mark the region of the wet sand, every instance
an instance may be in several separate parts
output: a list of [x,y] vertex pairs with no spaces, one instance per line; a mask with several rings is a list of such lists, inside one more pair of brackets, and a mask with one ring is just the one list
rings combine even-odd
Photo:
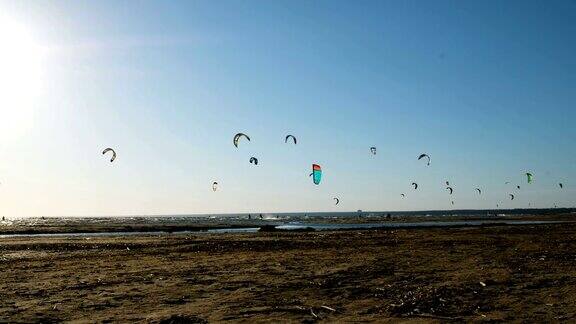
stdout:
[[195,323],[230,321],[261,322],[367,321],[372,322],[425,321],[479,321],[488,320],[541,322],[576,321],[576,224],[550,224],[546,225],[453,228],[283,233],[162,235],[158,236],[67,238],[5,238],[0,240],[0,319],[12,322],[57,321],[133,322]]

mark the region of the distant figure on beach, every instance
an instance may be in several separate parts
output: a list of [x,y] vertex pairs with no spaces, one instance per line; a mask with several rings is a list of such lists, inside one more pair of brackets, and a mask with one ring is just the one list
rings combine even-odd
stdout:
[[251,220],[251,214],[249,214],[248,217],[249,220]]
[[2,216],[2,221],[5,221],[5,216]]
[[263,215],[261,214],[259,215],[260,219],[263,219]]

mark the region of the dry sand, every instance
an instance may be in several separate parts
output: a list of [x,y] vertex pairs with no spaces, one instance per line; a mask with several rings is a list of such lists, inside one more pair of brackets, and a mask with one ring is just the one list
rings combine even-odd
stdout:
[[39,321],[196,323],[229,321],[258,322],[368,321],[372,322],[425,321],[524,321],[535,322],[576,321],[576,224],[556,224],[552,225],[464,228],[288,233],[164,235],[158,236],[75,238],[0,238],[0,319],[11,322],[35,322]]

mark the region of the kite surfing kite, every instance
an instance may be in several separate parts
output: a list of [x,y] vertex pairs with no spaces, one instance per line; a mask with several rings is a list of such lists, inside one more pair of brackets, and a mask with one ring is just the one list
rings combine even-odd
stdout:
[[451,201],[451,204],[454,205],[454,201]]
[[513,199],[514,201],[514,197],[516,197],[512,194],[509,194],[509,195],[512,201]]
[[418,158],[418,160],[420,160],[424,158],[427,158],[427,165],[429,166],[431,161],[430,156],[426,154],[421,154]]
[[249,162],[253,164],[258,165],[258,159],[254,157],[251,157],[249,161]]
[[297,139],[292,135],[287,135],[285,138],[285,143],[287,143],[289,138],[292,138],[294,144],[297,144]]
[[336,205],[340,204],[339,203],[339,199],[335,197],[333,199],[336,201],[335,204]]
[[480,195],[481,193],[481,189],[477,188],[474,189],[477,190]]
[[233,139],[233,143],[235,147],[238,147],[238,144],[241,137],[243,137],[250,141],[250,138],[245,134],[241,133],[237,133],[234,137]]
[[405,194],[402,193],[401,195],[404,199],[405,198]]
[[371,147],[370,150],[373,155],[376,155],[376,147]]
[[116,156],[116,152],[111,148],[106,148],[102,153],[104,156],[107,152],[111,151],[112,152],[112,156],[110,160],[110,162],[113,162],[115,160]]
[[218,186],[218,182],[214,181],[216,182],[213,182],[212,186],[212,190],[215,191],[217,190]]
[[517,189],[520,189],[520,186],[518,184]]
[[322,177],[322,171],[320,165],[316,164],[313,164],[312,167],[312,171],[313,183],[317,185],[319,185]]
[[561,183],[559,183],[560,188],[563,188],[563,184]]
[[449,186],[449,184],[450,186],[449,181],[444,182],[446,183],[446,186]]
[[449,187],[445,188],[448,190],[449,190],[450,194],[451,196],[453,192],[453,188]]
[[418,184],[414,182],[411,184],[413,185],[415,190],[418,188]]
[[527,178],[527,182],[530,183],[533,181],[533,175],[529,172],[526,173]]

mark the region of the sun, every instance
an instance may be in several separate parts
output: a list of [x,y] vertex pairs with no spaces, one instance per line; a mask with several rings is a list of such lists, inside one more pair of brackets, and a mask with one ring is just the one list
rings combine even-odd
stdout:
[[32,127],[34,107],[41,90],[42,80],[41,75],[42,47],[38,45],[24,25],[20,24],[15,21],[0,15],[0,143],[10,139],[15,139],[26,133]]

